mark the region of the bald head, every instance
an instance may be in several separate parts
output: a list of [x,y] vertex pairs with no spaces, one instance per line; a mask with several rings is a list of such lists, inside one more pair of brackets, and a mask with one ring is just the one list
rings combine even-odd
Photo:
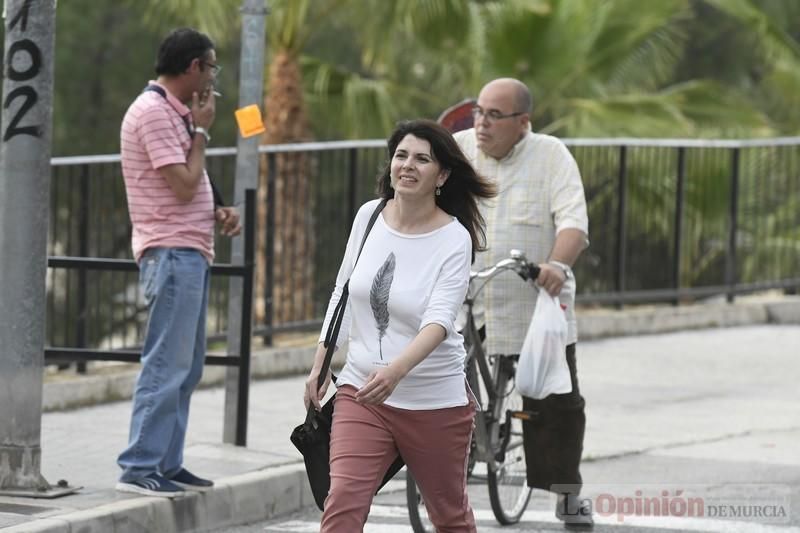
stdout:
[[486,154],[498,160],[506,156],[511,150],[529,131],[529,114],[531,110],[531,95],[527,87],[521,81],[511,78],[500,78],[487,83],[480,92],[477,100],[474,126],[478,147]]
[[512,78],[499,78],[489,82],[482,88],[481,93],[488,90],[500,94],[506,94],[510,96],[515,106],[515,112],[523,112],[530,114],[532,107],[532,99],[531,94],[527,86],[519,80]]

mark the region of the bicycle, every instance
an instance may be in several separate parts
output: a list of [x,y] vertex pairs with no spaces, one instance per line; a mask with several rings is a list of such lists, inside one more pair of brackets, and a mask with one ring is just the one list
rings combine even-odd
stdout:
[[[479,406],[476,418],[467,470],[468,478],[486,480],[493,512],[498,522],[503,525],[517,524],[526,508],[532,491],[527,483],[522,435],[522,423],[533,418],[536,414],[521,410],[522,398],[515,390],[515,371],[519,355],[487,355],[483,349],[481,332],[476,326],[473,311],[475,300],[485,285],[494,277],[505,271],[514,271],[525,281],[537,279],[540,267],[529,262],[520,250],[511,250],[509,257],[486,269],[470,273],[470,284],[465,301],[466,320],[462,333],[467,353],[466,364],[467,381]],[[410,522],[415,533],[428,533],[434,531],[426,512],[424,502],[411,475],[407,472],[406,493]]]

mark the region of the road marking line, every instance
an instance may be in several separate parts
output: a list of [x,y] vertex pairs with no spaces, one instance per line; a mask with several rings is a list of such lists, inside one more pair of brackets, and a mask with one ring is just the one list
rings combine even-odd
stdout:
[[[665,530],[708,532],[726,531],[748,533],[785,533],[800,532],[799,527],[771,525],[752,522],[703,518],[661,517],[637,517],[629,516],[621,523],[613,517],[605,517],[595,515],[595,524],[623,527],[646,527]],[[408,524],[381,524],[373,522],[377,518],[389,519],[408,518],[408,509],[403,506],[372,504],[365,533],[390,533],[409,532]],[[302,533],[318,531],[320,523],[294,520],[268,527],[265,531],[281,531]],[[520,524],[539,523],[555,524],[560,523],[552,511],[541,511],[529,510],[523,514]],[[482,523],[481,531],[490,531],[485,528],[497,523],[491,509],[474,509],[475,521]],[[497,531],[504,531],[498,524]]]

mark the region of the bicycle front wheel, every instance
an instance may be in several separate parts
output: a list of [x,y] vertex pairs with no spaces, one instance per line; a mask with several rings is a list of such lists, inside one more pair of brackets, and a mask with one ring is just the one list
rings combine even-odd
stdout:
[[[509,416],[508,411],[522,411],[522,396],[512,388],[501,398],[496,399],[500,403],[499,408],[496,412],[503,413],[500,440],[501,445],[498,451],[499,457],[494,468],[490,468],[487,479],[491,506],[494,514],[498,522],[503,525],[515,524],[519,521],[527,506],[531,493],[531,488],[527,486],[526,467],[522,433],[522,420]],[[507,439],[505,433],[511,431]]]

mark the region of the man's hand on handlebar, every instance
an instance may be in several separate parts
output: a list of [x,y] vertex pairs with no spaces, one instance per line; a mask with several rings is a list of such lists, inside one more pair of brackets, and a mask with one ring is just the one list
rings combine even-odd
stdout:
[[567,279],[566,273],[560,267],[546,263],[544,263],[539,265],[540,272],[535,282],[540,287],[547,291],[552,296],[558,296],[561,291],[563,286]]

